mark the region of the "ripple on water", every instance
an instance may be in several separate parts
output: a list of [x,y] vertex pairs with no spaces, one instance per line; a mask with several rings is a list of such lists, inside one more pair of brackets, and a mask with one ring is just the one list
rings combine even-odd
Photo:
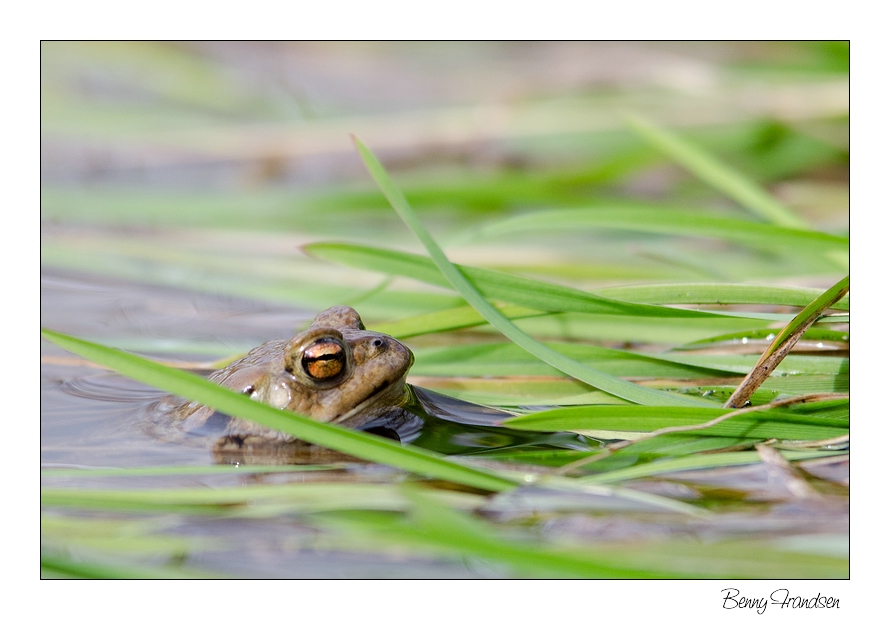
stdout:
[[162,394],[159,390],[131,380],[123,376],[113,373],[96,374],[65,379],[58,382],[59,389],[64,393],[86,399],[113,402],[145,402],[156,399]]

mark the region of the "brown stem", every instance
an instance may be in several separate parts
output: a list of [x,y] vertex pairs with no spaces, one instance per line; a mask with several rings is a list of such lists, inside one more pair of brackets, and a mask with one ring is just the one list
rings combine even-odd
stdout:
[[813,313],[803,321],[796,324],[793,319],[782,331],[781,335],[792,325],[796,326],[794,332],[777,347],[768,347],[761,356],[757,363],[739,385],[723,406],[725,408],[740,408],[747,404],[754,393],[770,375],[808,329],[821,315],[828,308],[848,292],[842,290],[831,302],[827,303]]
[[626,440],[609,445],[606,449],[592,455],[575,461],[556,469],[555,473],[564,475],[586,465],[600,460],[613,454],[619,450],[631,445],[650,438],[670,433],[710,428],[725,420],[742,414],[809,402],[844,399],[849,398],[847,394],[808,394],[770,402],[763,405],[748,407],[731,411],[707,422],[695,425],[689,425],[665,427],[649,433],[644,437],[637,440]]

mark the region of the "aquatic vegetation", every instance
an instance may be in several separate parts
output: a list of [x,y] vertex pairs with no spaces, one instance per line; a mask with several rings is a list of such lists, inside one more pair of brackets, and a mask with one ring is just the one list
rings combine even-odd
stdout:
[[[671,131],[669,109],[614,119],[606,131],[584,132],[597,109],[579,96],[570,117],[562,101],[528,103],[533,112],[502,132],[523,156],[551,155],[547,142],[576,152],[547,164],[384,169],[392,143],[347,115],[307,124],[298,131],[320,139],[356,132],[358,152],[383,195],[368,180],[303,188],[268,184],[254,190],[189,192],[113,183],[88,190],[44,183],[42,259],[46,269],[155,285],[193,295],[212,293],[306,317],[339,302],[359,308],[370,327],[406,341],[417,357],[408,382],[447,395],[508,410],[515,416],[493,431],[430,426],[429,435],[409,445],[268,408],[177,367],[214,366],[264,340],[250,325],[228,328],[209,315],[205,330],[185,331],[182,316],[160,336],[143,333],[169,315],[148,318],[143,330],[124,321],[104,329],[52,308],[43,320],[47,371],[67,360],[52,344],[155,388],[176,393],[359,459],[283,466],[206,466],[202,453],[134,442],[132,465],[111,464],[98,450],[61,450],[63,422],[45,411],[42,507],[43,573],[48,576],[123,577],[198,577],[250,566],[245,575],[301,575],[302,562],[313,553],[336,553],[338,571],[368,560],[403,576],[640,577],[847,577],[847,468],[849,425],[848,240],[845,207],[813,208],[800,191],[824,185],[819,172],[847,170],[843,112],[818,112],[795,122],[729,110],[729,119]],[[160,107],[144,120],[159,147],[184,147],[220,158],[241,147],[265,156],[266,139],[240,127],[196,126],[175,139],[165,134]],[[749,394],[751,408],[723,409],[744,377],[791,337],[795,346]],[[96,122],[72,117],[51,119],[47,134],[80,134]],[[241,540],[246,522],[277,556],[267,564]],[[392,115],[372,121],[410,137],[417,118]],[[540,117],[557,117],[572,139],[531,129]],[[178,72],[202,73],[215,90],[230,90],[221,74],[187,63]],[[657,195],[636,193],[653,171],[670,174]],[[214,101],[227,117],[257,105],[233,97]],[[262,114],[272,128],[289,129],[286,115],[267,102]],[[209,109],[194,92],[166,85],[168,97]],[[620,111],[639,111],[640,93],[629,91]],[[127,424],[122,406],[112,426]],[[121,107],[119,125],[134,112]],[[847,75],[829,73],[825,86]],[[98,126],[114,140],[115,126]]]

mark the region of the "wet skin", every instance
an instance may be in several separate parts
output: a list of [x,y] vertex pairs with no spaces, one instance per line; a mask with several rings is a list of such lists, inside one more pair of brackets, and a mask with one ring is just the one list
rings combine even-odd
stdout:
[[[307,329],[291,339],[268,342],[250,351],[247,355],[210,375],[209,380],[277,408],[290,410],[322,421],[353,428],[375,429],[384,434],[391,432],[398,436],[398,429],[416,418],[402,409],[411,396],[405,381],[407,373],[414,360],[411,351],[403,344],[388,335],[366,330],[357,311],[345,306],[335,306],[319,314]],[[215,449],[233,449],[268,448],[277,444],[302,443],[292,436],[244,420],[223,415],[203,405],[171,396],[164,399],[155,408],[155,427],[151,432],[162,438],[217,437]]]

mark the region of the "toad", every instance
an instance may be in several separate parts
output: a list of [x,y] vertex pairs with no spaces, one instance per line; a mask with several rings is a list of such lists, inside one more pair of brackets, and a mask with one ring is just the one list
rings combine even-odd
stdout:
[[[406,383],[406,375],[414,360],[412,352],[404,345],[388,335],[366,330],[358,313],[348,306],[334,306],[320,313],[308,328],[291,339],[268,342],[250,351],[247,355],[210,375],[209,380],[277,408],[290,410],[321,421],[401,439],[417,433],[423,420],[404,408],[414,398]],[[286,450],[288,446],[307,446],[296,438],[240,418],[225,415],[199,403],[168,395],[154,407],[150,432],[163,439],[214,438],[214,453]]]

